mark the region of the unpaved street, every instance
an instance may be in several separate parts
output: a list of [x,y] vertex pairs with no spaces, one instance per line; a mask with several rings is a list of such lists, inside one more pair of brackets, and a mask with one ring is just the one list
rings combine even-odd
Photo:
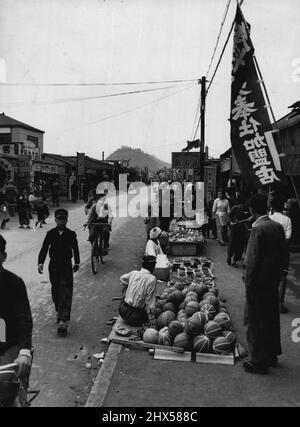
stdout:
[[[81,269],[75,276],[72,320],[70,324],[70,334],[66,339],[58,338],[56,334],[56,318],[50,292],[50,286],[46,264],[43,277],[37,273],[37,256],[46,232],[54,226],[54,219],[53,212],[44,228],[36,231],[30,230],[19,230],[16,224],[11,224],[8,230],[3,233],[8,243],[7,247],[8,257],[6,268],[21,276],[25,281],[28,291],[34,319],[34,333],[33,340],[35,349],[34,364],[32,375],[31,388],[41,389],[40,397],[34,402],[34,406],[56,406],[67,407],[85,404],[93,379],[97,373],[97,364],[95,359],[90,357],[95,353],[99,353],[107,348],[99,341],[108,335],[111,327],[106,325],[106,321],[117,314],[118,302],[113,302],[111,297],[120,295],[119,286],[119,276],[139,263],[145,244],[144,225],[142,219],[116,218],[113,224],[113,231],[111,235],[111,250],[97,276],[93,276],[90,265],[90,245],[87,241],[88,232],[83,230],[85,219],[83,205],[70,205],[69,227],[77,232],[81,255]],[[86,362],[92,362],[92,369],[86,368]],[[125,203],[121,196],[121,203]]]

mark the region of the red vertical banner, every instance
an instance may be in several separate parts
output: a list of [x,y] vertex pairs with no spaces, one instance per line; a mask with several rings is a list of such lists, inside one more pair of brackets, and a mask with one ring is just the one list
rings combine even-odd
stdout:
[[242,175],[247,185],[254,190],[265,186],[269,186],[280,181],[280,174],[281,170],[280,161],[275,145],[272,132],[272,128],[269,116],[268,111],[254,59],[254,48],[250,37],[249,26],[243,16],[240,6],[238,4],[235,21],[232,72],[231,115],[230,119],[231,125],[231,140],[233,151],[240,169]]

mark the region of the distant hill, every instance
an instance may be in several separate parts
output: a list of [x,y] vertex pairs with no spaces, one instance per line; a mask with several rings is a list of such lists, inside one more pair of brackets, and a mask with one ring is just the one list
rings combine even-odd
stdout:
[[129,160],[129,167],[140,168],[138,169],[143,169],[147,167],[149,171],[156,171],[164,168],[165,167],[169,168],[172,166],[167,163],[160,160],[154,156],[150,154],[144,152],[140,149],[137,149],[125,146],[122,146],[109,156],[108,156],[106,160],[118,160],[122,161],[125,160]]

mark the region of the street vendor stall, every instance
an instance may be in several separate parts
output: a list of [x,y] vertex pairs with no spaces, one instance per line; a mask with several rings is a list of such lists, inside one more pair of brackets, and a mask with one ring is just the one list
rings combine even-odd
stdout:
[[[170,270],[170,277],[168,282],[162,282],[158,284],[155,308],[156,327],[145,325],[141,328],[132,328],[125,324],[121,318],[118,319],[110,335],[109,340],[116,343],[126,345],[138,349],[153,349],[151,353],[154,359],[202,363],[217,363],[229,365],[234,365],[236,357],[239,357],[238,348],[236,337],[229,314],[216,286],[214,274],[214,266],[211,260],[204,257],[169,257]],[[122,336],[125,329],[126,335]]]
[[161,239],[163,239],[161,243],[165,248],[167,255],[176,256],[195,256],[200,255],[202,251],[202,247],[205,241],[202,231],[201,227],[197,226],[197,222],[193,221],[173,221],[171,224],[169,233],[163,233]]

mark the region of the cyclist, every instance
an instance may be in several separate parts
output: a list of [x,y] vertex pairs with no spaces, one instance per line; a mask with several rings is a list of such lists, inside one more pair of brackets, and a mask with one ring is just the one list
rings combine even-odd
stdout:
[[32,317],[26,288],[22,279],[2,267],[7,257],[6,250],[6,241],[0,234],[0,365],[4,365],[16,362],[18,366],[17,374],[22,382],[24,388],[28,388],[32,359],[31,351],[32,347]]
[[89,226],[90,231],[89,240],[92,244],[98,236],[99,231],[99,227],[94,224],[108,224],[110,227],[105,227],[102,231],[103,238],[104,244],[104,251],[103,256],[108,254],[110,235],[110,228],[112,223],[113,218],[112,214],[112,210],[108,202],[106,197],[107,193],[103,192],[95,196],[93,205],[90,210],[87,222]]

